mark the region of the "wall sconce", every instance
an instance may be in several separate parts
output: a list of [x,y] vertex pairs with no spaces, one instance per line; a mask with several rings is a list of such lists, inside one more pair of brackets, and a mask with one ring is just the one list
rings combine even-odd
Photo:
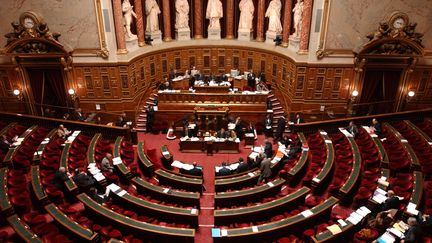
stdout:
[[407,102],[411,101],[415,95],[415,92],[413,91],[409,91],[407,94]]
[[354,102],[357,97],[359,94],[360,93],[356,90],[354,90],[353,92],[352,90],[351,97],[351,102]]
[[75,90],[72,88],[71,87],[68,91],[68,93],[70,96],[72,100],[76,100],[77,96]]
[[20,101],[24,100],[23,99],[23,97],[21,91],[18,89],[14,89],[13,91],[13,95]]

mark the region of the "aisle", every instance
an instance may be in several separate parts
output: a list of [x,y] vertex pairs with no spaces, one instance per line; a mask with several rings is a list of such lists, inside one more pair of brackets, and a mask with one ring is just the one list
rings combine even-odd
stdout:
[[[196,231],[195,242],[200,243],[205,243],[212,242],[211,230],[214,226],[214,219],[213,215],[214,209],[214,197],[215,189],[214,185],[215,179],[215,165],[221,165],[223,161],[228,163],[237,161],[241,157],[246,160],[247,157],[250,153],[250,149],[244,148],[244,140],[240,144],[240,153],[236,154],[220,154],[216,153],[212,156],[208,156],[204,153],[182,153],[179,149],[179,140],[167,140],[164,134],[155,135],[153,134],[149,134],[138,132],[138,141],[145,141],[147,149],[155,149],[159,153],[161,145],[167,145],[170,152],[173,156],[173,160],[177,160],[191,164],[194,162],[203,167],[204,186],[206,190],[201,196],[200,201],[199,227]],[[256,144],[261,145],[265,139],[263,135],[259,135]]]

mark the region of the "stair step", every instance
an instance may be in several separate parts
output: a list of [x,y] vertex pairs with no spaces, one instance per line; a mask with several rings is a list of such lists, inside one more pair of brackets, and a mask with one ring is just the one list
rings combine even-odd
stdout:
[[137,123],[136,126],[139,127],[146,127],[146,124],[144,123]]
[[283,109],[283,107],[281,106],[275,106],[277,107],[273,107],[273,111]]
[[282,110],[277,110],[279,111],[274,111],[273,115],[274,114],[275,115],[279,115],[279,114],[283,115],[284,113],[284,111]]
[[146,129],[142,128],[136,128],[135,130],[139,132],[146,132]]
[[148,117],[147,116],[147,114],[139,114],[139,117],[144,118]]
[[145,122],[148,120],[144,118],[140,118],[136,121],[141,122]]
[[275,106],[281,105],[281,103],[277,101],[273,102],[272,103],[273,108]]

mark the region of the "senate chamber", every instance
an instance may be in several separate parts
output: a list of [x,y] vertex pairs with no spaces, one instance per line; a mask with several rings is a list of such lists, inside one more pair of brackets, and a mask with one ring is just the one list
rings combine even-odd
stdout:
[[121,242],[130,243],[153,242],[298,242],[379,242],[432,242],[432,32],[427,31],[432,23],[432,0],[88,0],[6,0],[1,2],[0,43],[0,242]]

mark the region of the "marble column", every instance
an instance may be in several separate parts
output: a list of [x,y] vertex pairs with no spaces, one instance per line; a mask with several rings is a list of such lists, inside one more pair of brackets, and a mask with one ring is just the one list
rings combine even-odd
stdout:
[[196,39],[202,39],[203,37],[203,31],[202,26],[203,22],[202,9],[202,1],[200,0],[194,0],[194,32],[195,30],[194,37]]
[[124,27],[123,17],[122,8],[122,4],[121,0],[113,0],[113,9],[114,19],[115,29],[117,44],[117,53],[120,54],[125,54],[128,52],[126,48],[125,34]]
[[281,46],[286,47],[288,47],[288,44],[291,27],[292,11],[292,1],[294,0],[285,0],[284,16],[283,21],[282,41],[282,42]]
[[136,21],[137,34],[138,40],[138,44],[139,46],[143,46],[145,45],[145,41],[144,32],[145,34],[143,18],[142,4],[141,0],[138,0],[134,2],[134,4],[135,12],[137,16]]
[[234,37],[234,0],[228,0],[226,2],[227,6],[227,10],[226,14],[223,15],[226,16],[226,39],[233,39]]
[[162,40],[167,41],[172,41],[171,26],[170,6],[170,1],[168,0],[163,0],[162,4],[163,6],[162,13],[163,11],[163,17],[164,39]]
[[258,0],[257,20],[257,32],[256,41],[264,42],[264,32],[265,14],[265,0]]
[[312,14],[313,0],[304,0],[301,28],[300,39],[299,51],[297,52],[300,54],[306,54],[308,51],[310,33],[311,25]]

